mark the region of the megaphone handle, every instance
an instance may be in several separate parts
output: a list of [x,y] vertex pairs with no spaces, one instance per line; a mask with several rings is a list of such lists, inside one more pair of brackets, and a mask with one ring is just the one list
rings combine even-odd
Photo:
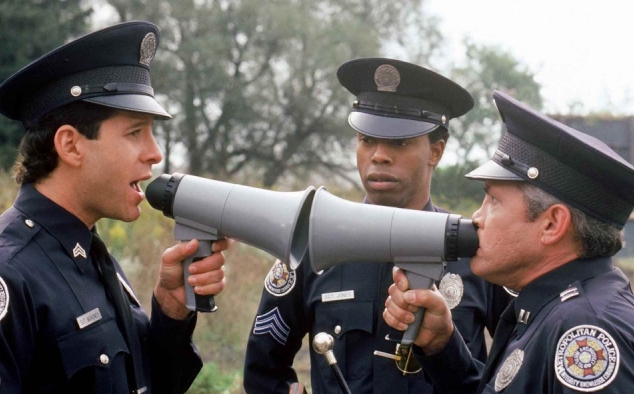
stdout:
[[187,258],[183,261],[184,279],[184,284],[186,292],[186,306],[190,311],[205,312],[214,312],[218,309],[215,304],[213,295],[202,296],[195,293],[193,287],[188,282],[188,277],[190,276],[188,268],[193,262],[198,261],[212,254],[211,252],[211,247],[212,241],[208,240],[199,240],[199,245],[195,254]]
[[[401,342],[404,345],[412,345],[418,334],[422,321],[425,309],[420,306],[418,310],[415,314],[415,320],[404,333]],[[434,279],[408,271],[405,271],[405,274],[408,280],[410,289],[430,289],[434,283]]]

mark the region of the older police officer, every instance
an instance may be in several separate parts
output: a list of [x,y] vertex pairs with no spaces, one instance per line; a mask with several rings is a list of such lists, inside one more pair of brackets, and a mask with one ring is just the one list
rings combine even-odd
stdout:
[[486,366],[470,357],[457,330],[453,327],[450,310],[436,292],[428,290],[406,291],[407,281],[402,272],[397,271],[383,317],[392,326],[402,330],[411,320],[414,306],[428,307],[415,344],[419,346],[418,357],[426,371],[444,392],[515,393],[630,392],[634,382],[634,299],[628,278],[614,265],[611,258],[622,246],[622,229],[634,207],[634,168],[599,140],[552,120],[503,93],[495,92],[494,99],[507,129],[492,160],[470,173],[466,177],[484,181],[486,196],[480,209],[473,214],[481,246],[470,262],[473,273],[519,292],[502,316]]
[[[294,273],[278,260],[265,281],[265,287],[247,347],[244,382],[247,393],[288,393],[290,383],[298,380],[292,364],[306,334],[312,341],[316,334],[325,332],[335,337],[334,354],[352,393],[431,393],[433,389],[418,366],[401,372],[394,360],[373,355],[375,351],[394,355],[396,344],[385,339],[390,330],[380,316],[391,280],[392,263],[378,264],[346,264],[330,268],[318,276],[312,272],[310,262],[304,262]],[[343,64],[337,73],[340,83],[357,98],[349,115],[349,124],[357,133],[357,166],[366,194],[365,203],[419,210],[446,212],[432,203],[430,193],[432,173],[442,157],[448,135],[448,122],[473,108],[473,99],[463,88],[440,75],[416,65],[391,59],[368,58],[353,60]],[[470,272],[468,260],[448,263],[447,271],[439,286],[453,309],[456,323],[476,358],[483,361],[487,357],[483,330],[493,331],[509,297],[501,287],[492,286]],[[336,377],[322,356],[311,351],[311,378],[313,393],[340,393]]]
[[[159,30],[152,23],[137,21],[116,25],[82,37],[51,52],[23,68],[0,85],[0,114],[23,122],[26,130],[15,167],[15,177],[21,185],[15,204],[0,216],[0,391],[8,393],[28,392],[101,393],[181,393],[186,391],[203,364],[191,339],[197,316],[186,309],[181,260],[196,252],[197,241],[172,247],[164,253],[152,299],[151,321],[138,301],[118,263],[110,256],[95,230],[95,223],[103,217],[132,222],[140,216],[139,205],[144,198],[139,183],[150,178],[152,165],[161,161],[162,157],[152,133],[153,119],[167,119],[171,116],[155,101],[149,71],[159,40]],[[222,252],[194,264],[189,282],[198,294],[216,294],[224,288]],[[213,248],[218,252],[228,246],[226,240]]]

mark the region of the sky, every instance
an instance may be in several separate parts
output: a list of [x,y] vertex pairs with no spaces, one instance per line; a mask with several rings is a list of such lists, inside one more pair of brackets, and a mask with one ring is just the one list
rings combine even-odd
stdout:
[[464,58],[463,38],[468,37],[475,43],[496,46],[510,53],[533,72],[536,80],[542,87],[541,93],[544,98],[544,112],[549,113],[569,114],[574,103],[574,113],[581,114],[604,112],[628,116],[634,115],[634,3],[627,0],[534,0],[530,1],[510,0],[428,0],[424,8],[441,20],[439,26],[446,40],[445,53],[457,62]]

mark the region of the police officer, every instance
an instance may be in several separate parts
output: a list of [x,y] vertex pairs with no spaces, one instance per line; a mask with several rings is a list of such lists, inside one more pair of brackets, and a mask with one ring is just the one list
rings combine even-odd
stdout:
[[[140,215],[139,205],[144,198],[139,183],[150,178],[152,165],[161,161],[162,157],[152,133],[153,119],[169,119],[170,115],[155,101],[149,71],[160,38],[157,27],[143,20],[116,25],[87,35],[56,49],[18,71],[0,85],[0,114],[22,122],[26,130],[15,166],[15,178],[21,185],[15,203],[0,216],[0,391],[7,393],[29,392],[98,393],[181,393],[186,391],[203,365],[191,339],[197,316],[186,309],[181,260],[197,251],[197,241],[171,247],[163,255],[157,283],[153,293],[151,319],[145,313],[119,264],[110,256],[95,230],[95,224],[101,217],[134,222]],[[189,282],[198,294],[216,294],[224,288],[222,252],[194,264]],[[225,241],[214,245],[215,252],[226,249],[229,244]]]
[[611,258],[622,246],[622,229],[634,207],[634,168],[599,140],[554,121],[501,92],[495,92],[493,96],[507,129],[492,160],[466,175],[470,178],[484,181],[486,195],[480,209],[472,215],[477,225],[480,247],[470,263],[474,274],[519,292],[501,317],[486,366],[470,357],[451,321],[452,313],[437,292],[424,290],[403,292],[407,282],[401,270],[394,273],[395,285],[390,288],[391,297],[386,304],[385,319],[393,327],[403,329],[411,322],[412,314],[405,309],[414,305],[428,307],[416,341],[418,358],[434,381],[444,392],[515,393],[631,392],[634,382],[634,299],[628,278],[614,265]]
[[[244,375],[244,386],[247,393],[288,393],[290,383],[298,380],[292,364],[306,334],[312,343],[315,334],[326,332],[335,338],[334,355],[351,392],[356,394],[396,392],[432,393],[432,388],[418,367],[410,367],[406,372],[399,370],[394,360],[373,355],[374,351],[395,355],[396,343],[384,339],[390,330],[381,317],[391,278],[393,264],[346,264],[333,267],[320,274],[314,274],[306,261],[293,273],[283,262],[277,261],[266,278],[261,300],[247,347]],[[462,115],[473,107],[473,100],[469,93],[453,82],[431,71],[413,64],[390,59],[367,58],[349,61],[341,66],[337,73],[340,83],[357,97],[348,118],[350,124],[357,133],[357,166],[366,194],[365,203],[427,211],[447,212],[433,205],[430,196],[430,187],[432,172],[442,157],[448,136],[448,121]],[[471,273],[468,260],[449,263],[446,273],[438,285],[453,309],[456,323],[476,358],[484,361],[486,354],[484,328],[494,331],[498,318],[511,297],[501,288],[488,284]],[[311,384],[314,393],[340,393],[336,377],[324,357],[311,351]]]

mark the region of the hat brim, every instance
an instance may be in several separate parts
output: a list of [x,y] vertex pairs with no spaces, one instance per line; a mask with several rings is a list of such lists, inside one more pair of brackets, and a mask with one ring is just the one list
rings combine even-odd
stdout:
[[82,100],[89,102],[109,107],[128,111],[144,113],[152,115],[157,118],[167,120],[173,117],[163,109],[152,97],[146,95],[128,94],[124,95],[113,95],[93,97]]
[[466,178],[478,180],[489,180],[512,181],[523,181],[524,179],[503,167],[494,161],[490,160],[484,164],[465,175]]
[[348,121],[351,127],[360,133],[371,137],[387,139],[397,139],[412,138],[427,134],[439,127],[437,124],[409,119],[375,115],[356,111],[349,113]]

